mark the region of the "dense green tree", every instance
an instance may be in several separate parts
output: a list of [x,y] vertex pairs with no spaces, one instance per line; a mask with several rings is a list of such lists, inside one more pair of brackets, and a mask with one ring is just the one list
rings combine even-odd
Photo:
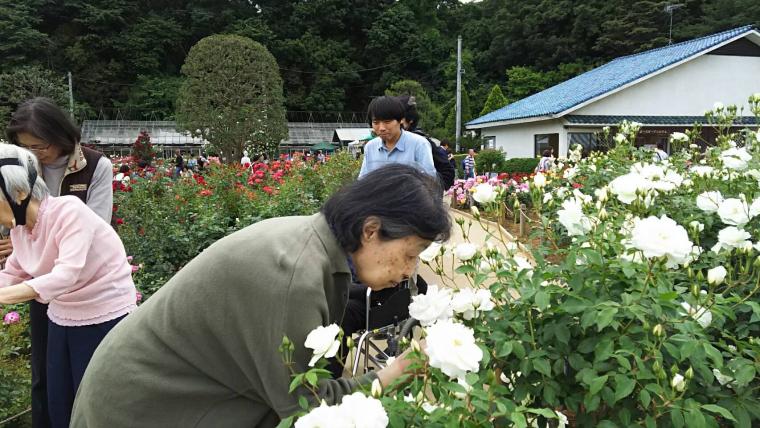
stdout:
[[[445,121],[446,138],[453,140],[455,139],[456,129],[456,101],[454,97],[447,105],[448,107],[447,115]],[[471,105],[469,95],[467,90],[463,89],[461,93],[461,131],[464,131],[464,127],[467,122],[473,119]]]
[[400,80],[389,87],[385,92],[386,95],[398,96],[399,95],[409,95],[415,97],[416,107],[418,113],[420,117],[418,125],[421,129],[429,130],[434,128],[441,122],[441,113],[439,107],[433,103],[427,92],[420,83],[413,80]]
[[482,116],[496,110],[501,108],[508,104],[508,99],[504,96],[500,86],[498,85],[494,85],[491,90],[485,103],[479,115]]
[[127,100],[123,102],[114,102],[115,106],[121,110],[125,115],[136,119],[151,120],[173,120],[176,107],[176,100],[183,80],[180,76],[164,75],[140,75],[135,85],[130,87]]
[[25,66],[9,70],[0,74],[0,138],[5,138],[5,128],[17,106],[28,99],[40,96],[49,98],[56,102],[63,110],[68,110],[68,94],[64,76],[38,66]]
[[213,149],[219,151],[231,162],[238,160],[244,149],[276,155],[280,141],[287,137],[287,127],[283,105],[282,82],[275,59],[264,46],[248,38],[232,35],[215,35],[202,39],[190,51],[181,72],[186,77],[179,92],[176,115],[178,126],[209,141]]
[[25,64],[32,62],[36,63],[41,60],[40,56],[44,53],[48,43],[48,36],[37,29],[41,21],[37,14],[37,10],[40,5],[40,1],[25,1],[0,0],[0,63],[6,67]]

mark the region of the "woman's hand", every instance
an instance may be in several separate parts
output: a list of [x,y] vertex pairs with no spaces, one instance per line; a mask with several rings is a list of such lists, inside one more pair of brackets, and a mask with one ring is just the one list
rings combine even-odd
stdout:
[[25,283],[21,283],[16,285],[0,288],[0,304],[13,304],[20,303],[35,299],[39,296],[33,288]]
[[[412,363],[412,360],[407,358],[413,349],[411,347],[400,355],[388,366],[378,371],[377,376],[380,381],[381,385],[385,388],[398,378],[404,375],[411,374],[408,370],[409,365]],[[424,339],[420,343],[420,348],[424,354],[426,345]]]

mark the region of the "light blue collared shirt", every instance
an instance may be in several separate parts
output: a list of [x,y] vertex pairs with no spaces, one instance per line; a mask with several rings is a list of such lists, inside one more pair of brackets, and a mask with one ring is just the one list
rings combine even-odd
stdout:
[[361,169],[359,174],[359,178],[375,170],[392,163],[398,163],[412,166],[434,177],[438,177],[434,165],[430,144],[427,139],[415,133],[402,130],[400,138],[393,149],[389,151],[379,137],[377,137],[366,144],[364,150],[364,156]]

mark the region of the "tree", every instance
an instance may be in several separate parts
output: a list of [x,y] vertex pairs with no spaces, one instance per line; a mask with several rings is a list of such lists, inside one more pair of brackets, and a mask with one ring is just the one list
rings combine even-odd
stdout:
[[13,69],[0,75],[0,135],[5,136],[5,128],[9,121],[12,114],[19,104],[31,98],[42,96],[51,99],[64,109],[68,106],[67,87],[63,76],[49,70],[36,66],[26,66]]
[[200,40],[190,51],[181,71],[185,78],[178,96],[176,116],[179,127],[205,139],[230,162],[237,160],[244,150],[267,153],[271,156],[276,156],[280,141],[287,137],[287,127],[283,103],[282,82],[275,59],[263,45],[248,38],[231,35],[213,35]]
[[504,96],[500,87],[497,83],[492,88],[484,105],[479,115],[482,116],[496,110],[501,108],[508,104],[508,99]]
[[22,1],[0,0],[0,42],[0,62],[6,67],[13,65],[22,65],[45,51],[48,41],[48,36],[35,28],[40,22],[36,10],[39,6],[40,1]]
[[432,101],[425,90],[419,82],[412,80],[400,80],[391,85],[385,92],[386,95],[396,96],[403,95],[407,95],[415,97],[417,111],[420,117],[418,126],[427,130],[434,129],[441,120],[441,114],[440,110]]

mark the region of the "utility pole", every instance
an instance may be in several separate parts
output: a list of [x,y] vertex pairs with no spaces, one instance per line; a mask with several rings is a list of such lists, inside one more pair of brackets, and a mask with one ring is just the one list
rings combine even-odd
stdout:
[[69,70],[68,74],[68,78],[69,100],[69,104],[70,114],[72,119],[75,119],[74,114],[74,106],[73,91],[72,74]]
[[667,44],[671,45],[672,43],[672,36],[673,16],[673,11],[681,8],[685,6],[684,4],[670,4],[665,6],[664,11],[669,14],[670,18],[669,31],[669,43]]
[[456,116],[455,139],[455,150],[458,152],[461,148],[460,142],[461,138],[461,76],[462,72],[461,65],[461,48],[462,38],[460,34],[457,40],[457,59],[456,102]]

